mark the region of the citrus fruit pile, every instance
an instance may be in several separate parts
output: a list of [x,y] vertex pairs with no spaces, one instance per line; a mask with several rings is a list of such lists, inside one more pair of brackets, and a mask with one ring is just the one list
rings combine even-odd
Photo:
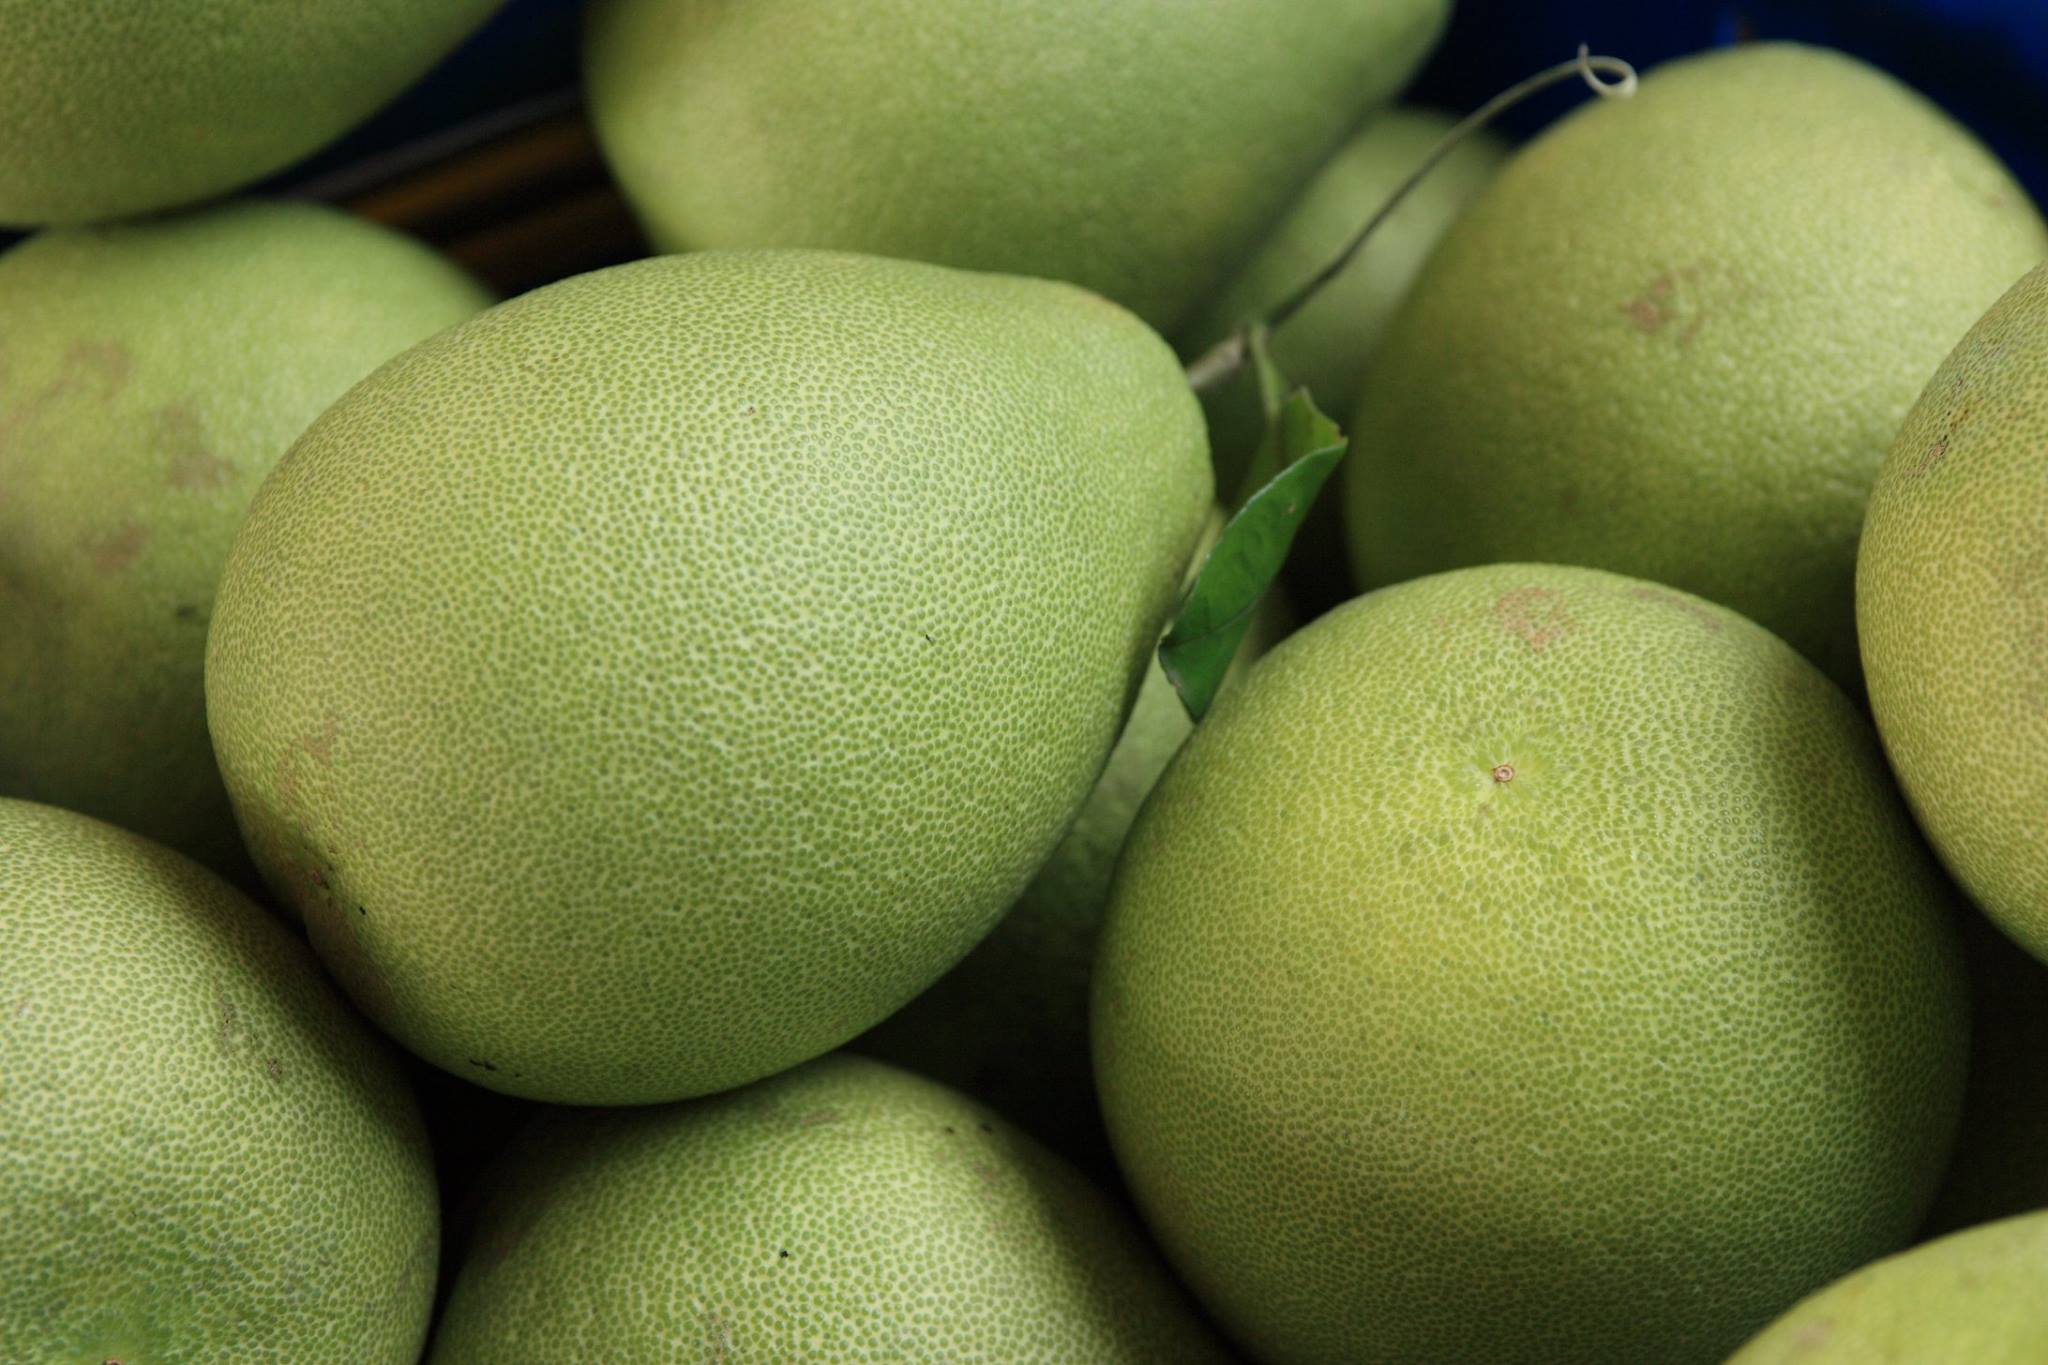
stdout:
[[[953,0],[590,0],[583,85],[592,129],[650,252],[503,299],[424,243],[331,204],[239,192],[359,123],[488,17],[488,0],[158,7],[0,0],[0,222],[32,233],[0,256],[0,1360],[75,1365],[754,1362],[1195,1362],[1578,1365],[2048,1361],[2048,647],[2048,224],[1997,158],[1919,93],[1839,51],[1743,42],[1604,83],[1590,55],[1556,69],[1600,93],[1520,147],[1395,99],[1444,31],[1449,0],[1170,0],[976,7]],[[1313,517],[1310,466],[1320,403],[1348,437],[1349,461]],[[1351,257],[1346,244],[1441,151],[1445,161]]]

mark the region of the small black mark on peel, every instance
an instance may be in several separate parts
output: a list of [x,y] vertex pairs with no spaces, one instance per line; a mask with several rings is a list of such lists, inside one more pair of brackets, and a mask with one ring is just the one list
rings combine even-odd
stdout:
[[222,1000],[219,1007],[220,1020],[216,1037],[218,1048],[224,1054],[231,1053],[240,1039],[242,1031],[239,1024],[237,1009],[232,1001]]
[[467,1058],[468,1062],[471,1066],[479,1068],[485,1071],[495,1073],[499,1068],[486,1060],[474,1058]]
[[361,904],[356,904],[354,908],[359,915],[366,915],[366,908]]
[[1498,784],[1505,784],[1510,782],[1516,777],[1516,770],[1511,763],[1503,763],[1494,767],[1491,772],[1492,779]]
[[180,604],[174,608],[173,614],[175,619],[182,622],[191,622],[200,619],[200,608],[192,604]]
[[922,634],[924,639],[928,645],[935,644],[934,638],[928,631]]
[[989,1134],[993,1132],[992,1125],[987,1122],[980,1122],[979,1127],[980,1131],[985,1134]]
[[791,1252],[786,1248],[780,1248],[779,1251],[778,1259],[786,1259],[790,1258]]

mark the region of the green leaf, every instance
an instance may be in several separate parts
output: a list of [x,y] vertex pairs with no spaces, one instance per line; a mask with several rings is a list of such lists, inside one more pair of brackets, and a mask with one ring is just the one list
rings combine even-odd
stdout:
[[[1230,663],[1249,628],[1254,611],[1275,578],[1313,501],[1349,447],[1341,430],[1317,409],[1306,388],[1296,387],[1283,398],[1272,398],[1266,434],[1246,480],[1250,493],[1209,551],[1159,650],[1160,663],[1191,717],[1199,722],[1212,703]],[[1277,395],[1286,387],[1266,352],[1263,334],[1253,334],[1252,363],[1260,368],[1261,393]]]

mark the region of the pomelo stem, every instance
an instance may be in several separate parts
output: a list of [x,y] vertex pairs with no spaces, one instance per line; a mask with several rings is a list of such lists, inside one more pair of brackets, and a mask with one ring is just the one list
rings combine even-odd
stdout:
[[1410,193],[1457,145],[1512,107],[1554,85],[1577,75],[1601,98],[1625,98],[1634,94],[1639,79],[1633,66],[1619,58],[1592,54],[1583,43],[1576,57],[1539,72],[1498,93],[1451,128],[1377,210],[1337,256],[1256,324],[1243,325],[1190,364],[1186,372],[1189,383],[1199,393],[1230,379],[1247,361],[1250,326],[1260,325],[1276,331],[1330,281],[1345,270],[1372,235]]

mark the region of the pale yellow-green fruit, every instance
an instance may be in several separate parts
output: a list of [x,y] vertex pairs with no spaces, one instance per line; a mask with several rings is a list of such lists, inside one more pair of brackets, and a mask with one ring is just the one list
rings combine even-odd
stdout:
[[2048,956],[2048,667],[2044,667],[2044,611],[2048,611],[2048,266],[2021,278],[1979,321],[1936,372],[1900,430],[1874,490],[1858,559],[1857,608],[1872,707],[1892,765],[1923,829],[1961,885],[2003,930],[2038,958]]
[[1361,434],[1345,491],[1352,558],[1365,587],[1468,564],[1514,559],[1589,564],[1668,583],[1730,606],[1779,634],[1852,691],[1858,686],[1853,600],[1854,557],[1867,494],[1900,422],[1942,357],[2015,277],[2048,254],[2048,229],[2006,170],[1959,125],[1893,78],[1840,53],[1788,44],[1747,44],[1672,63],[1647,74],[1634,98],[1595,101],[1518,152],[1445,237],[1375,355],[1351,429]]
[[222,770],[256,861],[358,1004],[421,1056],[495,1089],[558,1102],[643,1103],[722,1090],[797,1064],[861,1033],[933,982],[987,932],[1062,835],[1105,762],[1212,499],[1199,409],[1169,348],[1125,311],[1071,286],[832,253],[767,252],[666,257],[574,278],[503,305],[391,362],[317,421],[262,489],[228,560],[209,644],[206,699]]
[[2048,1358],[2048,1316],[2041,1299],[2042,1267],[2048,1263],[2048,1212],[1977,1226],[1877,1262],[1808,1297],[1732,1357],[1727,1365],[2013,1365],[2037,1365]]
[[401,91],[488,16],[499,0],[353,0],[340,4],[289,3],[285,0],[193,0],[138,4],[130,0],[0,0],[0,223],[26,225],[104,220],[186,204],[253,182],[342,134]]
[[489,1365],[543,1359],[563,1365],[693,1365],[700,1361],[841,1363],[1192,1365],[1229,1359],[1127,1214],[1065,1163],[991,1111],[937,1084],[877,1062],[840,1054],[725,1096],[670,1107],[544,1115],[493,1177],[498,1192],[472,1238],[429,1356],[430,1365]]
[[319,412],[383,361],[489,303],[475,282],[423,246],[384,229],[313,204],[243,204],[132,225],[47,231],[0,256],[0,634],[0,793],[76,809],[152,837],[229,874],[244,871],[242,850],[205,727],[201,669],[214,589],[234,534],[260,481]]
[[1764,630],[1700,598],[1594,569],[1506,564],[1437,575],[1359,598],[1290,636],[1220,700],[1152,792],[1120,861],[1095,974],[1094,1049],[1105,1115],[1120,1165],[1169,1257],[1226,1328],[1260,1361],[1710,1365],[1805,1292],[1903,1243],[1921,1218],[1947,1158],[1963,1083],[1968,1006],[1949,887],[1912,828],[1866,720],[1818,670]]
[[[1154,655],[1115,748],[1073,824],[995,929],[944,977],[851,1046],[951,1085],[996,1108],[1091,1174],[1112,1169],[1095,1098],[1087,1035],[1089,976],[1117,855],[1144,799],[1194,725]],[[1276,591],[1259,604],[1251,630],[1226,674],[1227,687],[1289,628],[1286,604]],[[1212,515],[1205,541],[1221,533],[1225,520],[1220,510]]]
[[[1353,261],[1271,336],[1271,355],[1288,380],[1307,386],[1320,408],[1342,422],[1354,411],[1363,374],[1385,328],[1438,241],[1470,199],[1490,180],[1508,153],[1507,145],[1483,131],[1458,144],[1379,226]],[[1325,165],[1254,254],[1187,330],[1184,353],[1196,356],[1240,326],[1264,318],[1333,261],[1454,126],[1453,117],[1433,110],[1401,107],[1376,113]],[[1229,385],[1206,399],[1221,491],[1233,497],[1262,429],[1253,385]]]
[[390,1052],[332,990],[302,942],[226,883],[178,854],[99,821],[39,804],[0,799],[0,1272],[0,1359],[12,1362],[208,1365],[228,1361],[334,1361],[413,1365],[425,1340],[436,1269],[438,1216],[432,1167],[418,1112]]
[[665,249],[790,246],[832,248],[1073,281],[1119,301],[1165,332],[1175,330],[1272,223],[1360,116],[1398,91],[1443,28],[1449,0],[1116,0],[990,5],[951,0],[870,0],[852,7],[823,0],[600,0],[590,8],[585,57],[592,114],[606,157],[652,239]]

